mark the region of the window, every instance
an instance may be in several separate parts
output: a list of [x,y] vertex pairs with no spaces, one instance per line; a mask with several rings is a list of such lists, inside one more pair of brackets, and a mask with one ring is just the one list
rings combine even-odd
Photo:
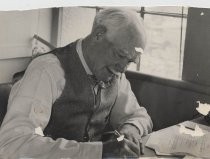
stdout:
[[145,28],[146,28],[147,38],[147,45],[145,50],[145,54],[141,56],[140,66],[132,65],[128,69],[134,71],[138,70],[143,73],[172,79],[181,79],[183,60],[184,42],[185,40],[186,22],[187,21],[186,16],[187,8],[177,7],[148,7],[143,11]]
[[68,8],[63,8],[61,14],[61,24],[60,28],[61,28],[60,36],[59,45],[62,46],[66,45],[80,38],[82,38],[88,35],[91,31],[92,25],[96,12],[96,8],[75,7],[74,7],[66,7]]

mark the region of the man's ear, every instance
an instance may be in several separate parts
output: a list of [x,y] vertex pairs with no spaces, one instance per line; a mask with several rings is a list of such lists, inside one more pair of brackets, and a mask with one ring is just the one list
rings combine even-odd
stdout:
[[103,39],[104,38],[107,31],[106,27],[102,25],[100,25],[95,28],[93,33],[94,39],[98,41],[99,40]]

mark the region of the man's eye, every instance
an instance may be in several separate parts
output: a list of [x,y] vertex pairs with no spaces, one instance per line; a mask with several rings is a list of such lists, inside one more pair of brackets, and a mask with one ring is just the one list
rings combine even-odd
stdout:
[[120,53],[115,50],[114,53],[115,57],[118,58],[124,58],[126,57],[120,54]]
[[120,58],[124,58],[126,57],[120,54],[118,54],[118,57]]
[[128,61],[129,64],[134,62],[135,64],[135,61],[131,60]]
[[121,57],[115,49],[113,52],[114,53],[114,57],[117,58],[121,58]]

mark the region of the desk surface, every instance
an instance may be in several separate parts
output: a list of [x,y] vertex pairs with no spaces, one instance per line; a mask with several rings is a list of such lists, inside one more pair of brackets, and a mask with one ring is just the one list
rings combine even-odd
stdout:
[[[140,158],[146,157],[144,158],[147,159],[157,158],[172,159],[179,159],[183,158],[183,157],[163,156],[157,156],[154,151],[155,150],[149,149],[151,148],[144,147],[144,155],[141,155]],[[203,125],[210,126],[207,122],[205,121],[203,117],[199,117],[201,118],[197,118],[191,121],[194,123],[202,124]],[[149,138],[149,135],[146,136],[142,138],[143,140],[143,141],[144,146]],[[210,130],[210,127],[209,126],[209,130]]]

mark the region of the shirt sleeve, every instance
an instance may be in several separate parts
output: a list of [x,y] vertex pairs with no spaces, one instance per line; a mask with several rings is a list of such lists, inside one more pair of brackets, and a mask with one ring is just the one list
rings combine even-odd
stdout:
[[[82,159],[93,158],[101,158],[102,154],[102,142],[77,142],[72,140],[68,140],[61,138],[54,140],[48,137],[45,137],[35,133],[35,128],[39,127],[43,130],[47,125],[49,121],[51,113],[51,108],[53,103],[60,95],[62,91],[63,87],[65,83],[62,70],[60,66],[57,58],[53,55],[45,55],[34,60],[33,60],[27,69],[23,78],[14,85],[11,91],[8,104],[8,109],[0,130],[0,158],[35,158],[44,159],[51,158],[55,159],[60,158],[69,158],[73,159],[78,158]],[[53,58],[50,56],[54,56]]]
[[114,106],[112,110],[110,118],[110,122],[114,129],[116,129],[125,124],[131,124],[135,126],[139,129],[140,135],[142,136],[146,135],[152,131],[152,129],[153,125],[150,117],[147,112],[145,108],[140,106],[133,92],[132,92],[130,84],[128,80],[126,79],[125,74],[122,74],[121,78],[119,81],[118,91],[118,95]]

